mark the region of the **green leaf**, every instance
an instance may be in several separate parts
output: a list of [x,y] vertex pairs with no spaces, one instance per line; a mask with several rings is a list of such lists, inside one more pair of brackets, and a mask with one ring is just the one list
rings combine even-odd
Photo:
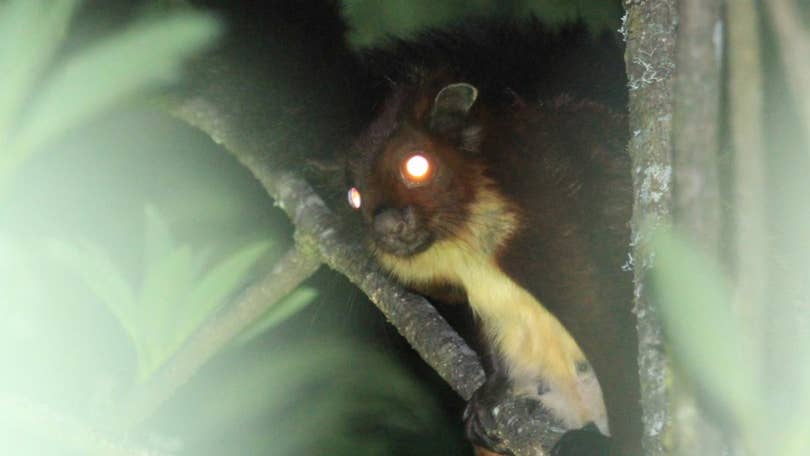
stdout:
[[140,377],[145,378],[171,356],[176,349],[172,335],[178,322],[185,318],[184,313],[187,309],[184,300],[192,286],[192,257],[190,247],[184,246],[172,251],[146,271],[140,297],[140,331],[147,350],[147,357],[139,366]]
[[45,250],[49,256],[80,277],[82,281],[90,290],[109,310],[121,324],[133,342],[139,341],[140,330],[134,292],[117,266],[113,263],[105,252],[98,247],[88,242],[82,242],[74,244],[52,239],[44,243]]
[[147,204],[145,208],[145,218],[146,222],[144,246],[144,270],[147,271],[156,267],[159,261],[171,253],[174,243],[169,227],[165,220],[152,204]]
[[671,233],[658,232],[654,240],[656,266],[653,270],[653,279],[662,315],[662,321],[674,352],[681,366],[722,406],[741,422],[742,426],[750,426],[761,408],[758,398],[760,394],[757,379],[760,365],[747,344],[748,339],[741,324],[732,313],[730,288],[714,263],[699,252],[691,245]]
[[291,317],[314,301],[318,297],[318,292],[315,288],[309,287],[300,287],[295,290],[271,307],[262,318],[255,323],[236,339],[236,344],[244,344]]
[[270,242],[264,241],[252,244],[239,250],[215,266],[202,278],[191,292],[186,300],[188,304],[184,310],[185,317],[178,323],[175,338],[181,342],[189,335],[231,295],[242,285],[249,270],[268,250],[270,246]]
[[71,58],[46,80],[39,94],[33,101],[5,156],[0,156],[0,179],[18,164],[34,149],[106,110],[123,100],[147,89],[173,81],[179,75],[182,61],[212,42],[218,31],[218,23],[208,16],[189,11],[157,20],[143,21],[112,37],[103,40]]
[[49,61],[61,43],[77,5],[77,0],[44,1],[40,0],[12,0],[0,5],[0,83],[0,144],[3,144],[3,139],[8,136],[12,121],[17,117],[39,74]]

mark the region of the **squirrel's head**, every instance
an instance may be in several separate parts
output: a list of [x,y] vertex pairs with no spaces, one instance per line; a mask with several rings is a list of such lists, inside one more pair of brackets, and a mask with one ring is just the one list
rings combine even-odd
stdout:
[[425,251],[436,241],[458,235],[469,219],[469,206],[475,195],[476,182],[482,171],[476,157],[484,133],[477,119],[482,114],[476,111],[477,88],[467,83],[460,82],[450,84],[425,83],[399,90],[386,102],[380,114],[353,146],[348,165],[349,182],[347,198],[350,206],[362,214],[374,248],[391,255],[406,257]]

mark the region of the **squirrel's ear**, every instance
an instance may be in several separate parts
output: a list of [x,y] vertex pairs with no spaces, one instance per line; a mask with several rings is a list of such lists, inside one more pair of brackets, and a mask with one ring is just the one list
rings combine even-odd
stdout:
[[478,96],[478,92],[477,88],[470,84],[462,82],[448,85],[441,89],[436,96],[433,105],[433,113],[450,113],[466,115],[475,102]]
[[467,83],[461,82],[448,85],[441,89],[435,97],[430,114],[430,125],[431,129],[440,131],[456,125],[464,120],[478,97],[478,92],[477,88]]

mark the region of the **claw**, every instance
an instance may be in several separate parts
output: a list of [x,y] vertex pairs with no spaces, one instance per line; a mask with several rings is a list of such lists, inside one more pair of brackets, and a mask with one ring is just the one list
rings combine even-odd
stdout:
[[469,401],[464,411],[463,417],[466,436],[475,445],[498,454],[512,455],[504,446],[500,437],[491,433],[491,430],[495,429],[495,414],[494,409],[507,392],[508,386],[506,381],[497,377],[490,379],[475,392]]
[[[485,384],[475,392],[465,408],[463,416],[466,436],[476,446],[476,455],[483,455],[492,456],[513,454],[505,445],[499,435],[493,432],[496,428],[497,406],[514,393],[508,379],[497,376],[489,378]],[[569,431],[561,436],[550,452],[550,456],[606,456],[610,454],[610,439],[601,433],[596,425],[592,422],[582,428]],[[531,409],[535,406],[539,408],[537,413],[542,413],[543,407],[541,401],[532,399],[530,403],[524,404]],[[536,385],[535,389],[540,393],[548,391],[548,387],[541,382]]]

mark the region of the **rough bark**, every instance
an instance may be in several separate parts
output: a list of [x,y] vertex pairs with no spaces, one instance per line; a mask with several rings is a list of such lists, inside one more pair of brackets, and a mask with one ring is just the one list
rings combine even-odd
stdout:
[[632,222],[632,263],[635,279],[635,309],[638,320],[639,344],[639,362],[644,431],[642,444],[646,455],[653,456],[669,454],[663,439],[671,428],[670,393],[667,386],[671,373],[671,366],[664,352],[663,338],[654,299],[646,284],[655,259],[650,237],[656,229],[671,225],[672,151],[671,137],[672,125],[672,91],[675,66],[675,36],[677,16],[675,0],[649,2],[625,0],[626,13],[623,26],[627,44],[625,56],[628,74],[630,123],[631,135],[629,150],[633,162],[634,206]]

